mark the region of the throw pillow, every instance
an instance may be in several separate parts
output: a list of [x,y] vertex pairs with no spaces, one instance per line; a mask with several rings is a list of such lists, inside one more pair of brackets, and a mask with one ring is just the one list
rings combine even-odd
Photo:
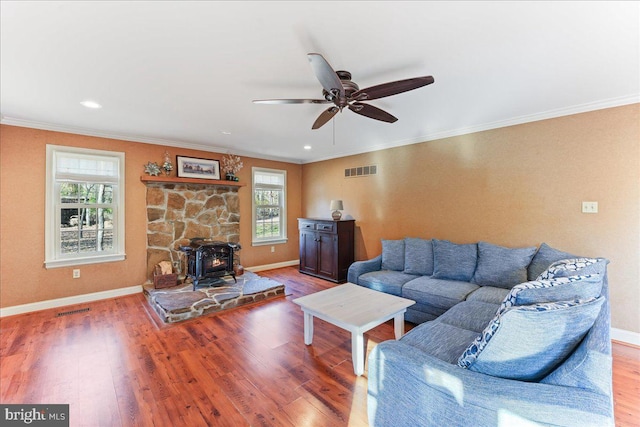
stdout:
[[542,303],[572,300],[583,300],[594,299],[600,296],[603,284],[602,276],[598,274],[591,275],[574,276],[525,282],[513,287],[500,306],[497,313],[501,313],[510,307]]
[[433,278],[463,281],[470,282],[474,274],[477,262],[477,244],[457,244],[449,241],[433,239],[434,265]]
[[609,261],[603,258],[571,258],[557,261],[552,264],[543,272],[539,275],[538,280],[550,279],[560,277],[567,277],[573,275],[599,274],[604,275],[608,262]]
[[381,269],[383,270],[404,271],[405,244],[404,240],[382,240],[382,248]]
[[497,315],[482,333],[465,351],[458,360],[458,366],[480,373],[503,378],[530,381],[537,381],[543,378],[565,359],[575,348],[593,325],[604,301],[604,297],[584,301],[580,300],[512,307],[500,315]]
[[546,269],[554,262],[559,260],[571,258],[576,258],[576,256],[569,253],[558,250],[551,247],[545,243],[542,243],[533,258],[528,268],[528,273],[527,280],[534,280]]
[[429,276],[433,274],[433,245],[431,240],[429,240],[418,238],[405,238],[405,253],[404,272],[408,274],[423,275]]
[[530,263],[536,251],[536,247],[518,248],[508,248],[484,242],[478,242],[478,258],[477,267],[472,282],[482,286],[491,286],[510,289],[512,286],[527,281],[527,267]]

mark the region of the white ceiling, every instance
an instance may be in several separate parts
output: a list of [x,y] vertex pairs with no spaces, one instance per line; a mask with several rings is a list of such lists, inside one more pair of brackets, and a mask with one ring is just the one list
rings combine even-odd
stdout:
[[[215,151],[303,163],[608,107],[640,102],[640,2],[471,2],[365,1],[153,2],[26,2],[0,1],[1,123]],[[349,70],[361,88],[410,77],[433,75],[436,83],[416,90],[369,102],[400,118],[394,125],[370,119],[346,110],[319,130],[311,130],[312,123],[328,105],[259,105],[250,101],[265,98],[321,98],[321,88],[305,55],[311,52],[322,53],[335,70]],[[86,99],[98,101],[104,108],[90,111],[79,104]]]

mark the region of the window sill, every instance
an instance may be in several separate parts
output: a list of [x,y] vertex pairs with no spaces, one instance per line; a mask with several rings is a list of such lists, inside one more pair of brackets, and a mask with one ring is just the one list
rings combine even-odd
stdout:
[[126,254],[111,254],[109,255],[93,256],[89,257],[52,260],[45,261],[44,264],[46,269],[65,267],[101,263],[122,261],[126,259]]
[[288,242],[288,238],[282,238],[284,239],[280,239],[268,240],[252,241],[252,246],[262,246],[278,244],[284,244]]

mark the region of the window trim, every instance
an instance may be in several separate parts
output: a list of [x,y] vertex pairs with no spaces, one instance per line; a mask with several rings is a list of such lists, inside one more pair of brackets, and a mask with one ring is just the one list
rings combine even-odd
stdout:
[[[126,259],[125,248],[125,154],[121,152],[92,149],[46,144],[46,184],[45,217],[45,256],[44,265],[46,269],[80,265],[121,261]],[[107,254],[94,255],[81,255],[73,257],[60,257],[59,252],[57,235],[58,231],[57,194],[53,194],[56,188],[55,176],[56,172],[55,158],[58,153],[69,153],[85,155],[118,158],[118,173],[117,190],[114,195],[114,234],[113,251]]]
[[[256,167],[252,167],[252,246],[261,246],[288,243],[287,230],[287,171],[285,170]],[[257,206],[255,202],[255,198],[256,184],[255,180],[256,174],[261,172],[282,174],[284,183],[282,187],[282,193],[280,223],[281,235],[276,238],[270,238],[256,239],[256,216]]]

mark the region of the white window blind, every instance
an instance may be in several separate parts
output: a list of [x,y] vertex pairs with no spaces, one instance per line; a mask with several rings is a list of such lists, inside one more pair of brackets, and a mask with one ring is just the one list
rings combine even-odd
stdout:
[[55,152],[55,179],[59,180],[96,182],[97,181],[117,183],[119,179],[119,158],[117,157],[88,155],[84,154],[67,152]]

